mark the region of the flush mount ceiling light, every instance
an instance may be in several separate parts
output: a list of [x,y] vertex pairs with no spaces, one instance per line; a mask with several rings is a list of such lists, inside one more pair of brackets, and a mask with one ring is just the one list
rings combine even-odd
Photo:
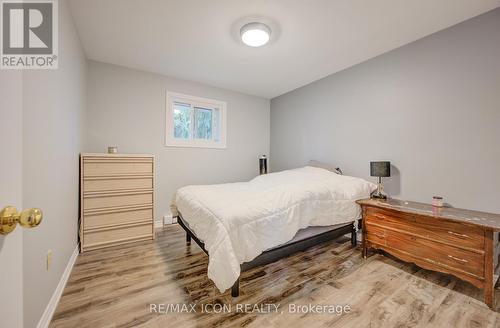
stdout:
[[240,29],[240,33],[242,42],[247,45],[253,47],[259,47],[264,45],[268,43],[270,38],[271,33],[271,29],[266,25],[262,23],[257,22],[253,22],[245,25]]

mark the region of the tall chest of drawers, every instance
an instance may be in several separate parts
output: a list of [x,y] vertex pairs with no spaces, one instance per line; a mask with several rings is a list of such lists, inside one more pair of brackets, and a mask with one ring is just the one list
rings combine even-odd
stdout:
[[86,153],[80,155],[80,238],[81,252],[150,239],[154,239],[154,156],[138,154],[110,154]]
[[499,245],[500,215],[452,208],[438,208],[425,204],[391,199],[387,200],[368,199],[358,201],[362,208],[363,218],[363,254],[364,258],[370,248],[380,249],[404,261],[415,263],[420,267],[453,275],[474,285],[484,290],[484,302],[491,308],[494,304],[494,285],[498,277],[495,273],[499,261]]

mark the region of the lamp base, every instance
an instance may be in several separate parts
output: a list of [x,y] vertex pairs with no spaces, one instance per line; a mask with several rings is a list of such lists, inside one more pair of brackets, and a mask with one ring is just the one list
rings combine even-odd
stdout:
[[387,195],[383,194],[382,190],[383,190],[382,184],[381,181],[381,177],[378,177],[378,180],[377,189],[372,192],[371,197],[371,198],[380,199],[387,199]]
[[377,199],[381,199],[385,200],[387,199],[387,195],[386,195],[382,193],[374,192],[371,196],[371,198]]

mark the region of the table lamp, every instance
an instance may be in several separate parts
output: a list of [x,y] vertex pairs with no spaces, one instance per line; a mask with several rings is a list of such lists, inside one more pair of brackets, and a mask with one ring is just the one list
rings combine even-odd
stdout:
[[387,199],[387,197],[382,191],[382,187],[381,178],[384,177],[390,177],[390,162],[388,161],[376,161],[374,162],[370,162],[370,175],[374,177],[378,177],[378,186],[376,191],[372,194],[372,198],[385,199]]

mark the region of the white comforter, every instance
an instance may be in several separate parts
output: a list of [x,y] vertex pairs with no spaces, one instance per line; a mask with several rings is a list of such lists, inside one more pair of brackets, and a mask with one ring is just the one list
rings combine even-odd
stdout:
[[213,185],[196,185],[184,187],[178,190],[175,200],[177,208],[191,229],[204,243],[209,255],[208,276],[221,292],[231,287],[240,275],[240,264],[252,260],[265,250],[287,242],[293,238],[298,230],[311,226],[323,226],[351,222],[360,218],[360,208],[354,200],[367,198],[376,186],[360,178],[339,175],[324,169],[306,166],[302,168],[259,176],[248,182]]

